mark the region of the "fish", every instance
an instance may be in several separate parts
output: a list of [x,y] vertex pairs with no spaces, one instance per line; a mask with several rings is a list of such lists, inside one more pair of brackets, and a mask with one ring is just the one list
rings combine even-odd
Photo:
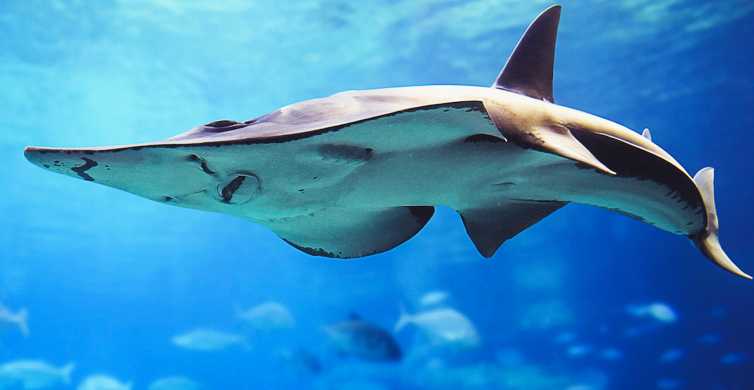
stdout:
[[180,376],[172,376],[168,377],[160,378],[150,383],[147,389],[150,390],[199,390],[203,387],[198,383],[186,377]]
[[620,360],[622,359],[624,355],[622,351],[616,348],[612,347],[608,347],[601,350],[599,354],[602,359],[604,360],[611,361],[615,361]]
[[431,291],[426,293],[420,297],[420,304],[423,306],[435,306],[443,303],[447,300],[449,295],[446,291]]
[[397,332],[409,325],[415,325],[426,333],[434,343],[443,344],[455,344],[463,346],[475,346],[479,344],[480,340],[479,334],[473,324],[466,316],[454,309],[450,308],[437,308],[413,314],[408,313],[402,309],[400,316],[394,327],[394,331]]
[[71,375],[75,367],[75,363],[69,363],[61,367],[57,367],[41,360],[16,360],[0,365],[0,384],[10,384],[11,389],[17,384],[24,389],[39,389],[71,384]]
[[314,256],[343,259],[358,258],[388,251],[415,236],[432,217],[436,205],[446,205],[458,212],[473,245],[483,257],[492,257],[503,243],[568,204],[575,203],[605,208],[634,218],[668,232],[688,237],[708,259],[731,273],[751,280],[725,253],[719,241],[719,225],[714,196],[714,170],[707,166],[691,176],[680,163],[650,138],[613,121],[555,103],[552,86],[555,45],[562,6],[549,6],[530,24],[491,86],[435,85],[348,91],[289,105],[249,120],[218,119],[162,141],[119,146],[70,148],[27,146],[23,153],[30,162],[49,171],[123,190],[164,204],[232,215],[266,226],[294,248]]
[[171,341],[175,345],[181,348],[198,351],[214,351],[226,349],[233,346],[241,346],[248,349],[248,343],[246,337],[238,334],[202,328],[198,328],[172,337]]
[[14,313],[0,302],[0,322],[4,322],[12,324],[18,327],[19,331],[25,336],[28,336],[30,333],[28,325],[28,310],[25,308],[20,309],[18,312]]
[[720,359],[720,363],[724,365],[733,365],[740,364],[748,360],[748,354],[741,352],[730,352],[732,353],[727,353],[723,355]]
[[683,350],[679,348],[673,348],[665,350],[659,357],[659,362],[665,364],[674,363],[682,359],[685,354]]
[[77,390],[132,390],[132,382],[124,383],[113,377],[102,374],[88,375],[77,387]]
[[374,324],[363,319],[357,314],[352,313],[347,320],[323,327],[325,333],[333,344],[340,355],[354,357],[362,360],[376,362],[393,362],[401,360],[402,356],[401,348],[396,340],[388,331]]
[[625,308],[629,314],[635,317],[642,318],[650,318],[658,322],[668,324],[676,322],[678,318],[678,316],[673,308],[667,304],[662,302],[654,302],[649,304],[639,305],[629,305]]
[[569,357],[578,358],[588,355],[592,352],[592,347],[588,345],[578,344],[567,347],[566,352]]
[[270,301],[262,303],[247,310],[237,309],[237,317],[255,329],[260,330],[289,329],[295,327],[295,319],[288,309],[283,305],[277,302]]

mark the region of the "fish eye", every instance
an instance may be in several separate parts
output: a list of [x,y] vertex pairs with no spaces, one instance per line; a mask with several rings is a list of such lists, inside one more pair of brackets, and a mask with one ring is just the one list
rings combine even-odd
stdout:
[[217,128],[230,126],[239,124],[241,123],[236,121],[230,120],[217,120],[219,121],[214,121],[209,123],[204,126],[209,127]]
[[222,202],[230,204],[242,204],[251,200],[260,190],[260,182],[256,175],[245,173],[233,176],[231,180],[219,185],[217,188],[218,196]]

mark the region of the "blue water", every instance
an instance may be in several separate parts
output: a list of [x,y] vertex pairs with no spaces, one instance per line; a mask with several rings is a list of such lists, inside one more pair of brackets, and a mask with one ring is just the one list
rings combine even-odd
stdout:
[[[228,216],[166,206],[113,189],[47,172],[27,163],[22,152],[25,145],[80,146],[132,143],[163,139],[218,118],[249,119],[294,102],[352,89],[433,84],[490,85],[528,22],[549,3],[545,1],[262,2],[104,1],[4,1],[0,2],[0,157],[0,212],[0,303],[12,311],[28,308],[30,334],[25,338],[13,324],[0,321],[0,365],[21,359],[42,360],[56,366],[75,362],[71,384],[51,384],[49,388],[74,388],[90,374],[103,373],[144,390],[156,378],[180,374],[210,389],[314,388],[319,389],[751,389],[754,376],[754,284],[722,271],[703,258],[687,240],[602,209],[570,205],[505,244],[492,260],[483,260],[475,251],[455,213],[442,207],[419,235],[392,251],[356,261],[333,261],[301,254],[261,226]],[[656,141],[692,172],[707,165],[716,167],[716,193],[725,249],[744,270],[754,272],[754,175],[751,145],[754,140],[754,5],[749,1],[619,0],[615,1],[565,1],[557,50],[554,91],[556,102],[615,120],[637,131],[649,126]],[[323,327],[355,314],[391,331],[404,305],[410,312],[421,311],[420,296],[436,289],[450,294],[445,304],[463,314],[475,325],[481,340],[477,347],[429,346],[423,331],[411,326],[394,334],[405,354],[401,363],[369,363],[335,353]],[[235,312],[268,301],[280,302],[296,317],[294,329],[251,332]],[[172,336],[197,328],[208,328],[245,335],[249,343],[209,352],[185,350],[171,342]],[[285,353],[304,350],[321,360],[322,371],[306,369]],[[634,309],[655,303],[672,310],[673,319],[637,315]]]

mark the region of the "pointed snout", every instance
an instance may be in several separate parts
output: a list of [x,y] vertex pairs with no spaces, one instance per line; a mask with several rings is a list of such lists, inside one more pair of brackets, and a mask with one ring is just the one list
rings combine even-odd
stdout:
[[96,151],[93,149],[76,149],[54,148],[29,146],[24,149],[24,157],[32,163],[40,167],[50,171],[78,178],[89,181],[95,181],[89,172],[93,168],[101,164],[93,157]]
[[152,200],[164,202],[174,201],[189,194],[197,194],[213,186],[214,177],[208,174],[209,170],[201,161],[195,161],[190,158],[195,156],[190,150],[167,147],[160,145],[135,145],[128,146],[81,148],[69,148],[27,147],[24,151],[24,155],[31,163],[52,172],[120,189]]

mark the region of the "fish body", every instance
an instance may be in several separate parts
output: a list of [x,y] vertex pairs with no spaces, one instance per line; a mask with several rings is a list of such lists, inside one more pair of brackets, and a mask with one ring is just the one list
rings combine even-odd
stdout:
[[339,353],[343,355],[351,356],[368,361],[379,361],[384,362],[397,361],[402,358],[402,353],[400,347],[395,339],[388,331],[362,319],[357,316],[352,316],[350,319],[325,327],[325,331]]
[[120,189],[165,204],[233,215],[264,225],[292,246],[311,255],[335,258],[356,258],[387,251],[410,239],[429,221],[437,204],[457,210],[472,242],[482,256],[491,257],[504,242],[571,202],[610,209],[692,240],[706,257],[735,275],[752,278],[737,267],[721,248],[713,185],[714,171],[706,167],[692,177],[671,155],[652,141],[649,132],[639,133],[604,118],[554,103],[552,86],[555,43],[561,8],[555,5],[542,12],[529,27],[491,87],[447,85],[406,87],[344,92],[327,97],[296,103],[247,121],[222,120],[208,123],[163,141],[133,145],[87,148],[26,147],[25,156],[33,163],[48,170]]
[[399,331],[408,325],[413,325],[419,328],[423,331],[435,342],[445,344],[456,344],[468,346],[475,346],[479,344],[480,340],[479,334],[471,321],[461,313],[454,309],[450,308],[439,308],[412,314],[403,312],[400,317],[395,326],[395,331]]
[[173,344],[181,348],[199,351],[211,351],[222,350],[234,346],[248,346],[247,339],[243,336],[238,334],[208,329],[204,329],[200,328],[174,336],[171,340]]
[[444,291],[438,291],[431,291],[426,293],[420,297],[420,304],[425,307],[430,306],[435,306],[440,305],[446,302],[448,298],[448,293]]
[[132,383],[124,383],[110,376],[101,374],[88,375],[77,387],[77,390],[132,390]]
[[295,319],[288,309],[283,304],[276,302],[265,302],[246,310],[238,310],[237,317],[255,329],[260,330],[287,329],[291,328],[295,326]]
[[627,305],[627,312],[631,315],[640,318],[647,318],[662,323],[668,323],[666,324],[677,322],[678,316],[673,308],[667,304],[662,302],[652,302],[652,303],[641,305]]
[[188,378],[181,376],[172,376],[168,377],[160,378],[154,381],[149,385],[148,390],[198,390],[202,389],[202,386],[196,382]]
[[39,389],[71,384],[71,376],[76,364],[70,363],[58,368],[42,360],[17,360],[0,365],[0,383],[20,384],[24,389]]

